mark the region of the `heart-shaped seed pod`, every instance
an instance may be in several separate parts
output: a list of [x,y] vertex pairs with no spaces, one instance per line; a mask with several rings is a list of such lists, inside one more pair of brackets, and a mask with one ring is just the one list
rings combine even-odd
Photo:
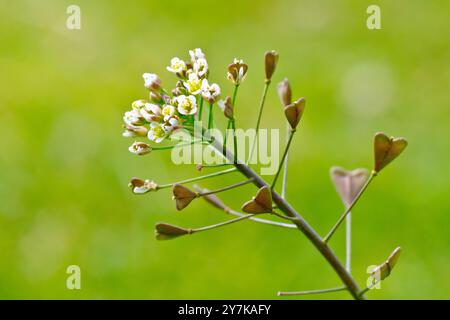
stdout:
[[257,193],[255,197],[243,204],[242,209],[244,212],[253,214],[266,213],[270,213],[273,211],[272,206],[272,198],[271,191],[268,186],[263,186],[265,187],[260,188]]
[[340,167],[332,167],[330,171],[331,178],[335,186],[337,192],[341,198],[345,206],[349,207],[362,188],[366,182],[368,178],[369,174],[368,170],[364,169],[357,169],[350,171],[344,169]]
[[173,198],[176,202],[176,206],[177,210],[181,210],[188,206],[191,202],[194,199],[199,195],[188,188],[182,185],[178,184],[174,184],[173,189]]
[[403,138],[399,138],[389,137],[385,134],[381,132],[375,134],[374,141],[374,156],[375,160],[374,167],[374,171],[378,173],[380,171],[402,153],[407,146],[407,141]]
[[286,118],[290,125],[293,130],[296,129],[297,126],[303,114],[305,106],[305,98],[301,98],[286,106],[284,110],[285,110],[285,114]]

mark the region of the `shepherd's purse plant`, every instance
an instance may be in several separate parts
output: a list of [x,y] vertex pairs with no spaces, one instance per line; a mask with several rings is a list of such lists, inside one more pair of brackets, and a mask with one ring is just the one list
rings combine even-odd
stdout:
[[[265,52],[265,77],[255,127],[255,137],[250,148],[249,157],[243,162],[239,154],[235,117],[238,92],[248,72],[248,65],[242,59],[235,59],[227,68],[227,76],[232,86],[232,94],[221,99],[222,89],[215,83],[210,83],[208,62],[201,49],[189,50],[190,58],[188,62],[175,56],[166,69],[179,79],[170,92],[163,88],[160,78],[155,74],[143,73],[144,85],[149,92],[148,98],[132,102],[130,111],[124,112],[124,136],[136,139],[129,148],[130,152],[140,156],[159,150],[168,150],[196,146],[210,149],[225,161],[217,164],[197,163],[197,170],[221,170],[168,184],[158,184],[152,180],[132,178],[129,185],[134,194],[146,194],[171,187],[176,210],[182,210],[197,198],[202,198],[214,207],[235,217],[213,225],[194,228],[188,228],[165,223],[157,223],[155,227],[156,239],[167,240],[203,232],[247,220],[280,228],[297,230],[305,235],[338,275],[343,284],[332,288],[293,292],[278,292],[279,296],[316,294],[346,290],[354,299],[366,299],[366,293],[390,275],[399,257],[400,247],[396,248],[384,262],[372,268],[369,280],[362,290],[351,274],[351,212],[371,183],[385,167],[401,154],[408,144],[404,138],[391,137],[381,132],[375,133],[373,142],[374,162],[371,171],[361,168],[349,171],[339,167],[333,167],[330,171],[331,179],[346,209],[324,237],[318,234],[286,198],[289,152],[305,111],[306,101],[304,97],[293,100],[290,83],[286,78],[278,84],[277,89],[287,123],[287,140],[276,171],[271,181],[267,181],[254,171],[249,162],[254,153],[266,98],[280,56],[274,51]],[[238,188],[247,184],[252,184],[257,187],[256,194],[237,210],[225,204],[216,194]],[[190,188],[186,186],[191,183],[234,173],[239,172],[243,178],[233,184],[213,190],[208,190],[197,185]],[[334,253],[329,244],[335,232],[346,221],[346,254],[345,265]],[[226,120],[227,129],[222,140],[210,133],[215,130],[214,115],[218,106]],[[277,191],[277,183],[281,179],[281,192]],[[174,144],[161,143],[170,140],[178,142]],[[274,219],[265,219],[266,215],[272,215]]]

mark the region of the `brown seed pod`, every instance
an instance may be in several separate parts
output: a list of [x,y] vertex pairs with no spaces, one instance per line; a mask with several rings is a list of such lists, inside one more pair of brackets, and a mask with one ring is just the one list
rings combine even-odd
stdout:
[[374,167],[374,171],[378,173],[380,171],[402,153],[407,146],[407,141],[403,138],[399,138],[389,137],[385,134],[381,132],[375,134],[374,141],[374,156],[375,160]]
[[265,67],[266,81],[270,81],[275,70],[278,62],[279,57],[278,53],[272,50],[273,51],[267,51],[265,54]]
[[290,104],[285,107],[285,115],[292,129],[296,129],[297,126],[303,114],[305,106],[305,100],[303,97]]
[[330,171],[331,178],[335,186],[336,190],[341,198],[343,202],[346,207],[350,206],[353,201],[360,191],[368,179],[369,173],[367,169],[357,169],[350,171],[344,169],[339,167],[332,167]]
[[199,195],[188,188],[182,185],[178,184],[174,184],[173,189],[173,198],[176,202],[176,206],[177,210],[181,210],[188,206],[191,202],[194,199]]
[[155,235],[157,240],[168,240],[191,233],[192,232],[188,229],[165,223],[157,223],[155,226]]
[[272,206],[272,196],[270,188],[265,186],[260,188],[257,193],[255,197],[243,204],[242,209],[244,212],[253,214],[264,213],[270,213],[273,211]]

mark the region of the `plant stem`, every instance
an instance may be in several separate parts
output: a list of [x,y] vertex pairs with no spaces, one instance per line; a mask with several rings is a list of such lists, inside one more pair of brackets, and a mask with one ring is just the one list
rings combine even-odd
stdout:
[[233,118],[229,121],[231,121],[231,125],[233,132],[233,144],[234,150],[233,155],[234,153],[234,159],[233,163],[237,163],[238,156],[237,151],[237,140],[236,131],[235,116],[234,116],[236,109],[236,101],[239,84],[236,84],[234,88],[233,96],[232,100],[233,108]]
[[370,183],[376,175],[377,174],[373,172],[368,179],[357,195],[353,200],[351,204],[347,208],[329,232],[324,238],[322,242],[327,243],[333,235],[337,229],[347,216],[358,201],[369,185]]
[[199,116],[198,118],[200,122],[202,119],[203,103],[203,98],[201,95],[200,99],[199,108]]
[[289,136],[284,152],[280,163],[278,169],[271,186],[271,189],[274,189],[275,186],[279,175],[282,167],[285,160],[293,138],[295,131],[295,129],[291,129],[290,132]]
[[270,80],[269,80],[265,82],[265,83],[261,100],[260,101],[259,111],[256,126],[255,135],[251,149],[250,155],[249,156],[246,162],[247,165],[249,162],[252,158],[256,144],[256,141],[258,137],[258,134],[264,106],[268,89],[270,84]]
[[196,177],[187,179],[172,183],[168,184],[159,185],[158,188],[159,189],[169,188],[173,186],[175,184],[181,184],[188,183],[196,181],[203,180],[209,178],[216,177],[222,175],[227,174],[231,172],[236,171],[236,168],[233,167],[233,168],[228,169],[201,176]]
[[[361,290],[357,283],[347,271],[331,248],[324,242],[320,236],[307,222],[291,205],[276,192],[272,189],[272,199],[279,209],[288,216],[296,219],[294,223],[301,232],[305,235],[328,262],[340,278],[354,299],[365,299],[364,294],[360,295]],[[265,181],[255,172],[248,166],[239,162],[235,164],[236,169],[248,178],[254,178],[253,184],[259,188],[270,185]],[[215,140],[212,145],[218,152],[222,152],[225,148],[216,141]],[[225,157],[232,161],[226,149],[223,153]]]
[[351,270],[351,249],[352,245],[351,243],[352,239],[351,230],[351,213],[350,211],[346,219],[346,262],[345,260],[346,265],[346,269],[350,274]]
[[278,296],[295,296],[304,295],[317,294],[333,292],[348,290],[347,289],[344,285],[343,287],[331,288],[327,289],[313,290],[302,291],[294,292],[278,292]]
[[213,125],[213,105],[211,102],[209,105],[208,122],[208,130],[212,129]]
[[152,147],[152,151],[155,150],[155,151],[160,150],[167,150],[190,145],[197,143],[200,143],[206,145],[210,144],[210,142],[195,140],[197,141],[193,141],[186,143],[185,143],[169,146],[156,147]]
[[[289,151],[289,149],[287,153],[286,152],[286,157],[285,159],[283,172],[282,189],[281,195],[284,200],[286,198],[287,186],[288,169]],[[290,125],[288,124],[286,124],[286,139],[289,139],[290,131]]]
[[197,195],[201,196],[204,196],[212,194],[219,193],[225,191],[242,186],[243,185],[253,182],[253,178],[251,178],[244,181],[227,186],[223,188],[218,189],[205,192],[201,192]]
[[227,221],[212,225],[198,228],[192,229],[190,229],[191,233],[199,232],[208,230],[213,229],[227,225],[238,222],[242,220],[248,219],[254,216],[256,214],[247,214]]

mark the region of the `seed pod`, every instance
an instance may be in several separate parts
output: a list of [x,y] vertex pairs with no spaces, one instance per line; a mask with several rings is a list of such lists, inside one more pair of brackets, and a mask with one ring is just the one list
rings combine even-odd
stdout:
[[297,126],[303,114],[305,106],[305,100],[303,97],[290,104],[285,107],[285,115],[292,129],[296,129]]
[[187,229],[173,225],[168,224],[164,223],[157,223],[155,226],[155,235],[157,240],[168,240],[179,237],[185,235],[189,234],[192,232],[188,229]]
[[381,281],[388,277],[392,271],[397,262],[401,252],[401,248],[397,247],[390,255],[386,261],[377,267],[373,270],[371,276],[375,279],[379,281]]
[[407,141],[403,138],[399,138],[389,137],[385,134],[381,132],[375,134],[374,141],[374,155],[375,161],[373,170],[377,173],[380,171],[402,153],[407,146]]
[[177,210],[181,210],[188,206],[191,202],[194,199],[199,195],[188,188],[182,185],[178,184],[174,184],[173,189],[173,198],[176,202],[176,206]]
[[278,84],[277,89],[280,100],[283,106],[286,106],[292,103],[292,93],[290,84],[287,78],[286,78]]
[[226,100],[222,100],[218,101],[218,105],[224,113],[225,117],[226,117],[229,119],[233,119],[234,115],[232,102],[230,97],[228,96],[224,99]]
[[340,196],[343,202],[346,207],[350,206],[353,201],[360,191],[364,185],[368,178],[369,174],[368,170],[364,169],[357,169],[350,171],[344,169],[339,167],[332,167],[330,171],[331,178],[335,186],[336,190]]
[[273,51],[267,51],[265,54],[265,66],[266,82],[270,82],[271,79],[274,72],[276,68],[279,57],[278,53],[272,50]]
[[272,198],[271,191],[268,186],[263,186],[265,187],[260,188],[257,193],[255,197],[243,204],[242,209],[244,212],[253,214],[264,213],[270,213],[273,211],[272,206]]

